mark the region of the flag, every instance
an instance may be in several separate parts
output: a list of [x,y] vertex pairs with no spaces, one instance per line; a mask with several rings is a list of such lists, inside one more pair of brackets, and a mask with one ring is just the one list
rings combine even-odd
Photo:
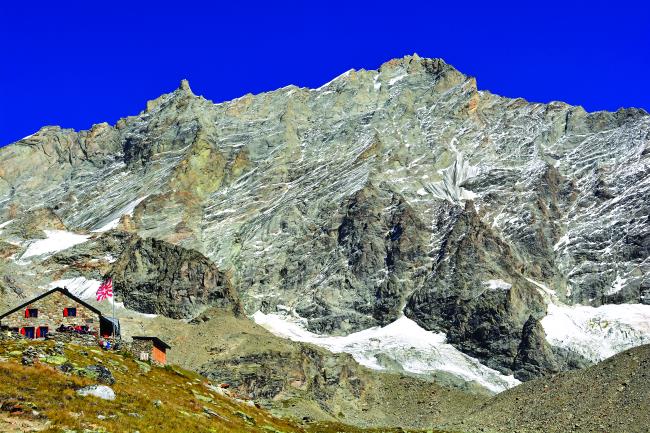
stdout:
[[102,301],[108,298],[113,296],[112,282],[112,278],[109,277],[109,278],[104,281],[99,287],[96,293],[97,301]]

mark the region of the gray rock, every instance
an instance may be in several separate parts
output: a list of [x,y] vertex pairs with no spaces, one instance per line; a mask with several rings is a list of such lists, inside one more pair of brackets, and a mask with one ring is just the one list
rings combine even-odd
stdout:
[[176,246],[167,242],[153,239],[142,239],[136,236],[122,253],[110,271],[116,292],[128,307],[140,312],[159,314],[174,318],[191,318],[204,309],[210,307],[226,308],[237,313],[242,312],[239,299],[228,277],[222,272],[206,257],[195,251]]
[[513,363],[513,368],[516,378],[523,381],[529,380],[542,375],[556,373],[566,368],[559,364],[551,347],[546,340],[544,331],[539,321],[531,315],[528,320],[524,325],[522,332],[522,338],[517,353]]
[[91,365],[86,367],[85,370],[86,375],[95,379],[99,382],[108,385],[112,385],[115,383],[115,379],[113,375],[109,369],[101,365],[97,364],[98,365]]

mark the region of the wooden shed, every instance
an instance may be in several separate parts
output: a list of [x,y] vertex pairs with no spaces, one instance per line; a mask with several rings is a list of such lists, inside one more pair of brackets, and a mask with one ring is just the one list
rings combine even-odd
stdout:
[[134,356],[142,361],[150,361],[162,365],[166,365],[166,351],[172,347],[157,337],[145,336],[132,336],[133,341],[131,347],[132,352]]

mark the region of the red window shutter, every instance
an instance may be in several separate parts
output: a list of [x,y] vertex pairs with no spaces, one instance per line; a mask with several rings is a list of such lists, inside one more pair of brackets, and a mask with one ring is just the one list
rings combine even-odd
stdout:
[[28,318],[29,316],[29,309],[26,309],[25,312],[25,318]]
[[36,336],[36,338],[39,338],[40,336],[40,327],[37,327],[35,332]]
[[25,335],[25,328],[23,327],[24,328],[20,328],[20,333],[21,335]]
[[68,308],[64,308],[63,312],[63,316],[66,317],[68,317]]

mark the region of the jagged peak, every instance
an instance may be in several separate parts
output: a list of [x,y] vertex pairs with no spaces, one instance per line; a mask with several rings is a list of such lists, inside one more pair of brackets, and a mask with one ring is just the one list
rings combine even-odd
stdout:
[[160,106],[162,102],[169,100],[169,98],[174,98],[192,96],[196,96],[193,92],[187,79],[182,79],[179,84],[175,91],[168,93],[162,95],[152,100],[147,101],[145,112],[149,112],[153,111],[156,107]]
[[182,79],[177,90],[179,91],[186,92],[193,94],[193,93],[190,87],[189,82],[187,79]]

